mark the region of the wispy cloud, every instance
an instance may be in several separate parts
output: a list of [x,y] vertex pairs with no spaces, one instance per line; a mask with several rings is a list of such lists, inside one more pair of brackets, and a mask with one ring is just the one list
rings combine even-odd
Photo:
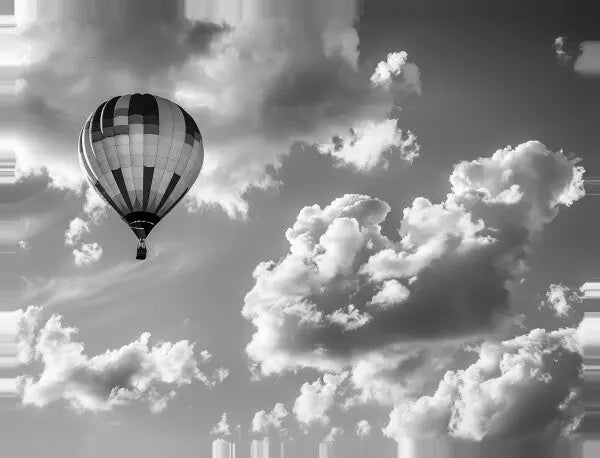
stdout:
[[79,274],[48,278],[37,278],[21,277],[25,283],[22,300],[35,303],[42,303],[47,306],[74,302],[92,304],[109,300],[116,294],[123,294],[136,288],[139,281],[148,278],[168,278],[176,275],[184,269],[202,261],[201,257],[185,252],[181,246],[173,243],[158,243],[149,254],[147,262],[142,263],[132,259],[91,272],[84,274]]

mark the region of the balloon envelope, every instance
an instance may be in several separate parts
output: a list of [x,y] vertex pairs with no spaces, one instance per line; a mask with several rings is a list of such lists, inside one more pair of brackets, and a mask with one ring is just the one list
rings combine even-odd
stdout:
[[148,94],[131,94],[115,97],[101,104],[86,120],[79,137],[79,156],[80,164],[89,181],[102,197],[121,217],[129,226],[140,240],[145,239],[158,222],[183,198],[198,176],[202,167],[204,154],[201,133],[191,116],[180,106],[166,99]]

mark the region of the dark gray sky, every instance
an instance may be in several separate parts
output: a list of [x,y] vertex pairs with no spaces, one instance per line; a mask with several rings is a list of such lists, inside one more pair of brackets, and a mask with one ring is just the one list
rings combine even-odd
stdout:
[[[68,399],[90,397],[101,406],[108,399],[107,388],[120,387],[108,363],[95,371],[87,360],[61,384],[56,367],[39,357],[21,370],[37,381],[41,371],[53,385],[15,403],[1,401],[9,415],[0,415],[5,454],[17,456],[209,456],[210,432],[225,412],[241,458],[248,456],[254,414],[282,402],[289,413],[281,423],[293,441],[293,456],[315,456],[317,443],[336,425],[345,431],[338,440],[349,457],[396,455],[395,435],[448,429],[450,407],[434,395],[439,385],[453,393],[451,400],[477,406],[491,402],[484,392],[453,392],[449,370],[466,385],[478,375],[511,400],[529,400],[528,411],[493,405],[485,412],[460,411],[458,434],[514,435],[516,426],[538,437],[554,433],[563,418],[556,407],[577,383],[577,356],[568,351],[570,335],[551,334],[560,327],[577,327],[582,311],[558,318],[550,307],[537,309],[551,283],[576,288],[598,272],[594,198],[564,198],[570,185],[576,186],[576,165],[583,165],[587,174],[600,175],[600,80],[582,78],[553,52],[554,38],[564,36],[576,43],[593,38],[591,25],[597,14],[586,1],[502,2],[493,7],[474,1],[368,1],[361,10],[352,1],[285,3],[282,29],[259,13],[238,18],[234,12],[210,13],[209,20],[231,22],[231,28],[192,22],[149,1],[143,15],[122,13],[110,19],[110,7],[98,15],[67,0],[43,5],[16,37],[32,42],[32,57],[23,67],[24,90],[6,102],[3,136],[15,139],[24,177],[12,192],[9,210],[27,244],[3,270],[2,283],[9,292],[5,311],[41,306],[40,327],[54,314],[62,315],[62,326],[80,329],[70,340],[83,343],[88,358],[127,346],[146,331],[151,333],[150,346],[189,340],[199,362],[204,348],[214,356],[199,368],[210,377],[218,366],[229,369],[229,376],[211,388],[197,380],[180,384],[152,382],[160,393],[177,392],[161,413],[148,411],[149,390],[125,405],[76,411]],[[156,93],[176,100],[193,114],[205,139],[206,165],[190,198],[159,224],[149,240],[151,257],[143,264],[133,262],[134,237],[111,210],[96,224],[77,190],[81,179],[76,158],[76,135],[89,113],[104,99],[135,91]],[[398,144],[383,155],[389,164],[360,168],[361,155],[378,155],[390,132],[360,130],[366,121],[378,126],[397,118],[397,129],[415,134],[421,149],[413,161]],[[539,400],[539,380],[524,379],[518,389],[507,388],[499,368],[488,373],[478,365],[487,356],[499,365],[500,354],[517,367],[535,365],[561,383],[552,383]],[[392,77],[389,88],[374,87],[368,80],[389,52],[407,52],[402,74]],[[410,298],[388,310],[367,304],[390,278],[410,290]],[[307,266],[288,252],[313,247],[311,240],[322,245],[305,257],[326,272],[333,264],[339,273],[313,279]],[[513,182],[524,193],[519,203],[491,204],[475,191],[488,190],[493,198]],[[100,259],[77,267],[72,251],[94,241],[103,249]],[[383,251],[418,254],[399,264],[381,262],[368,271],[369,257]],[[75,217],[87,222],[89,229],[75,246],[65,246],[65,232]],[[403,419],[404,402],[421,404],[423,416],[408,425]],[[345,148],[339,156],[322,152],[333,135],[342,135]],[[357,325],[346,307],[351,304],[372,316],[371,321]],[[360,440],[353,429],[364,418],[372,427],[370,438]],[[451,189],[450,176],[469,179],[466,195]],[[462,344],[479,345],[485,338],[491,343],[477,354],[462,351]],[[251,382],[250,363],[262,363],[263,378]],[[313,310],[322,314],[319,326],[299,321]],[[469,229],[480,218],[486,226],[471,243]],[[523,328],[505,325],[506,318],[524,313]],[[400,247],[398,230],[411,233],[412,247]],[[440,205],[429,210],[412,201],[420,196]],[[364,141],[351,151],[351,126]],[[499,410],[499,419],[486,430],[486,414]],[[145,36],[147,22],[162,32],[159,38]],[[545,357],[519,360],[519,348]],[[516,152],[503,158],[493,153],[509,146]],[[273,259],[272,273],[254,268]],[[314,220],[301,209],[318,204]],[[363,235],[353,240],[352,217]],[[495,244],[486,248],[483,236],[497,237]],[[498,176],[506,168],[513,174],[503,182]],[[272,329],[260,319],[282,321]],[[356,254],[345,268],[344,260],[355,248]],[[203,15],[197,3],[194,18]]]

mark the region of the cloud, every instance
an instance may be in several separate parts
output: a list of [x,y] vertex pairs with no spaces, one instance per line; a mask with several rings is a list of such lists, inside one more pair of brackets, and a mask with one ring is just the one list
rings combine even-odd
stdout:
[[276,403],[272,410],[268,412],[261,410],[255,413],[252,423],[252,432],[261,433],[267,434],[271,430],[280,430],[282,426],[282,422],[289,414],[285,407],[282,403]]
[[338,437],[342,435],[344,431],[341,427],[334,426],[325,437],[323,440],[325,442],[334,442],[337,438]]
[[[19,378],[19,392],[23,405],[44,406],[62,399],[69,406],[80,411],[108,411],[117,406],[126,405],[136,402],[146,402],[152,412],[163,411],[169,399],[175,396],[174,390],[193,381],[200,381],[210,387],[219,381],[204,374],[199,368],[199,361],[194,354],[194,344],[184,340],[176,342],[159,342],[150,346],[150,333],[145,332],[135,341],[117,349],[109,350],[92,357],[86,356],[84,344],[73,341],[73,335],[78,332],[76,328],[63,326],[61,316],[54,314],[36,334],[34,360],[41,364],[41,372],[38,377],[27,375]],[[210,360],[209,352],[200,352],[200,363]],[[164,386],[170,388],[163,394]]]
[[409,131],[404,136],[401,129],[397,128],[397,119],[387,119],[377,123],[369,121],[350,129],[350,140],[346,142],[342,136],[333,136],[331,143],[317,145],[317,149],[321,154],[333,156],[339,163],[353,166],[357,169],[363,171],[369,170],[380,164],[386,169],[389,164],[387,156],[396,156],[410,164],[418,157],[420,146],[417,142],[416,136]]
[[347,307],[347,311],[340,309],[334,311],[326,318],[333,324],[339,325],[342,328],[347,331],[351,331],[359,328],[367,324],[372,320],[372,316],[366,313],[362,313],[355,307],[352,304]]
[[230,435],[231,433],[230,429],[230,425],[228,424],[227,415],[226,413],[223,413],[221,418],[219,422],[211,429],[210,434],[217,435]]
[[546,294],[546,299],[540,302],[540,307],[548,307],[554,310],[556,317],[566,317],[572,312],[572,303],[581,303],[583,299],[582,295],[561,284],[551,284]]
[[386,60],[379,62],[374,72],[371,76],[370,81],[374,86],[379,87],[390,88],[396,76],[402,79],[405,85],[413,89],[417,94],[422,95],[422,87],[420,79],[420,72],[418,67],[413,63],[407,62],[408,55],[405,51],[389,53]]
[[106,214],[106,212],[108,205],[100,196],[97,191],[90,186],[88,186],[85,193],[85,197],[83,209],[84,213],[89,217],[91,222],[98,224]]
[[557,57],[562,61],[565,62],[571,59],[571,57],[565,48],[566,46],[566,37],[562,36],[559,36],[554,39],[553,48]]
[[363,419],[363,420],[358,421],[355,427],[355,431],[357,436],[362,439],[370,435],[371,431],[371,426],[367,420]]
[[30,306],[24,310],[20,309],[10,312],[0,312],[0,348],[2,356],[0,359],[0,368],[8,368],[17,366],[27,364],[32,360],[33,354],[33,347],[37,325],[41,311],[41,307]]
[[[279,2],[275,14],[262,14],[262,0],[249,0],[247,11],[256,11],[222,25],[222,18],[208,17],[200,22],[184,18],[181,0],[171,2],[134,0],[121,8],[96,0],[84,3],[71,0],[62,0],[57,3],[41,4],[37,19],[21,30],[20,38],[28,43],[31,51],[22,70],[23,90],[0,120],[8,129],[29,133],[18,156],[19,174],[46,173],[53,186],[82,191],[83,179],[73,152],[74,134],[94,107],[116,94],[133,93],[141,87],[152,87],[155,93],[180,103],[196,120],[206,140],[206,161],[201,175],[185,200],[190,211],[218,206],[231,217],[246,217],[249,210],[245,195],[253,189],[266,189],[279,185],[269,174],[296,140],[319,144],[351,126],[358,132],[362,125],[382,126],[394,104],[388,92],[372,88],[369,78],[359,64],[358,1],[329,0],[297,2],[290,0]],[[408,92],[417,90],[418,69],[408,63],[393,85]],[[396,134],[390,131],[386,140],[392,149],[398,148]],[[368,135],[357,143],[367,146]],[[369,157],[380,153],[369,151]]]
[[70,222],[69,227],[65,232],[65,244],[73,246],[79,241],[84,234],[90,232],[89,224],[81,218],[75,218]]
[[[69,227],[65,233],[65,244],[73,246],[80,241],[84,234],[91,232],[90,224],[99,224],[106,213],[108,205],[91,186],[88,186],[85,192],[85,198],[83,206],[83,212],[88,218],[88,222],[79,217],[77,217],[70,221]],[[72,250],[75,265],[79,266],[91,264],[99,261],[102,255],[103,251],[99,244],[95,242],[83,243],[79,247]]]
[[408,298],[410,294],[410,290],[397,280],[393,279],[383,282],[381,289],[373,297],[371,301],[368,305],[372,305],[384,308],[388,308],[400,304]]
[[48,307],[68,303],[81,305],[83,302],[89,306],[113,300],[122,300],[122,295],[132,291],[140,281],[158,275],[162,278],[175,276],[204,259],[197,256],[187,256],[183,247],[175,243],[167,242],[161,242],[156,244],[147,257],[153,262],[141,263],[127,256],[128,260],[94,271],[94,275],[82,274],[72,274],[63,276],[43,277],[21,277],[25,286],[22,292],[24,300],[33,303],[43,303]]
[[348,377],[348,373],[344,373],[337,375],[329,374],[325,374],[322,381],[319,379],[311,383],[307,382],[303,384],[300,390],[300,395],[296,398],[293,410],[298,422],[305,426],[309,426],[313,423],[319,423],[323,425],[329,424],[328,410],[334,405],[336,398],[336,393],[341,384]]
[[95,242],[90,243],[85,243],[81,245],[80,249],[74,249],[73,251],[74,261],[77,266],[87,265],[99,261],[102,256],[103,251],[101,247]]
[[[264,375],[302,368],[314,368],[324,372],[340,372],[381,355],[401,366],[414,351],[410,346],[416,343],[427,354],[436,342],[454,346],[462,340],[493,331],[509,317],[510,291],[527,273],[526,261],[534,237],[555,217],[562,206],[569,206],[583,196],[583,169],[561,152],[552,152],[539,142],[531,141],[520,145],[499,150],[489,157],[456,164],[449,178],[451,188],[444,201],[436,204],[420,196],[403,213],[396,240],[382,234],[382,224],[390,211],[389,205],[380,199],[354,194],[345,195],[322,207],[316,205],[303,207],[292,227],[285,231],[290,251],[279,260],[260,263],[253,272],[255,284],[245,297],[242,315],[256,327],[246,350],[252,361],[259,364]],[[418,358],[417,368],[429,365]],[[437,354],[442,361],[449,355]]]
[[447,432],[465,439],[480,440],[485,437],[522,437],[532,434],[549,433],[554,439],[560,431],[568,430],[573,421],[571,408],[575,402],[580,385],[580,372],[581,358],[575,336],[575,329],[569,328],[555,331],[535,329],[526,334],[502,342],[486,341],[477,349],[478,359],[465,370],[449,370],[441,380],[434,394],[405,402],[396,406],[390,415],[390,420],[384,431],[387,436],[399,440],[405,436],[441,435]]

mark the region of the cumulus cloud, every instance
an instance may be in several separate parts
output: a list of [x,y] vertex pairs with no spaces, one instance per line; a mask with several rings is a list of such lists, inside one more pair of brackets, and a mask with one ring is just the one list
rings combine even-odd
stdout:
[[[278,2],[276,12],[266,15],[263,0],[249,0],[247,12],[256,12],[235,19],[207,16],[202,20],[185,19],[182,1],[134,0],[117,9],[112,2],[62,0],[40,3],[38,17],[20,31],[20,37],[28,42],[32,51],[26,58],[21,77],[25,85],[16,102],[6,110],[11,115],[0,119],[8,128],[20,130],[25,126],[30,134],[18,156],[18,174],[47,173],[52,185],[82,191],[83,178],[72,152],[73,134],[96,105],[116,94],[133,92],[142,87],[151,87],[156,94],[175,100],[187,109],[197,121],[206,139],[206,162],[202,173],[186,200],[190,212],[208,206],[220,206],[230,217],[244,217],[249,212],[245,194],[252,189],[266,189],[278,185],[268,174],[269,166],[276,166],[295,140],[303,140],[310,144],[323,142],[353,125],[356,131],[367,122],[377,126],[385,122],[394,102],[385,91],[375,90],[358,64],[359,48],[357,1],[321,0]],[[393,84],[410,91],[417,91],[418,70],[407,63]],[[397,134],[390,131],[386,140],[373,143],[368,158],[377,156],[381,142],[393,149],[399,148]],[[371,146],[370,134],[355,140],[357,145]],[[406,144],[404,149],[413,151],[413,145]]]
[[402,79],[406,86],[410,87],[421,96],[422,91],[422,87],[420,79],[420,69],[413,63],[407,62],[408,56],[405,51],[388,53],[386,60],[379,62],[375,70],[370,79],[371,83],[375,86],[389,88],[396,77]]
[[[73,246],[77,244],[82,238],[84,234],[91,232],[91,225],[96,225],[100,223],[105,215],[108,205],[92,187],[88,186],[85,193],[83,208],[83,213],[87,217],[87,221],[79,217],[77,217],[70,221],[69,226],[65,233],[65,244]],[[80,266],[94,263],[101,259],[103,251],[99,244],[95,242],[89,243],[82,243],[79,247],[72,250],[75,265]]]
[[330,420],[327,414],[328,410],[335,404],[337,390],[344,381],[348,377],[348,373],[342,373],[338,375],[330,374],[325,374],[322,381],[319,379],[313,382],[307,382],[303,384],[300,390],[300,395],[296,398],[293,410],[298,422],[305,426],[308,426],[314,423],[319,423],[323,425],[328,425]]
[[106,209],[108,208],[108,204],[102,199],[96,190],[89,186],[86,190],[85,194],[85,198],[83,208],[84,213],[89,217],[92,222],[98,224],[101,220],[106,214]]
[[219,422],[211,429],[210,433],[214,435],[231,435],[230,426],[227,419],[227,413],[223,413]]
[[338,325],[345,330],[350,331],[357,329],[367,324],[372,320],[372,316],[366,313],[362,313],[355,307],[352,304],[348,306],[347,311],[340,309],[336,310],[327,317],[330,322]]
[[276,403],[272,410],[269,412],[262,410],[256,412],[252,421],[252,432],[261,433],[267,434],[272,430],[280,430],[282,426],[282,422],[289,414],[285,407],[282,403]]
[[330,143],[317,145],[317,149],[321,154],[330,155],[339,163],[353,166],[360,171],[369,170],[378,165],[388,168],[389,162],[388,157],[396,156],[410,164],[419,156],[420,146],[415,135],[409,131],[404,135],[401,129],[397,127],[397,119],[387,119],[377,123],[369,121],[350,129],[350,138],[348,142],[341,136],[334,136]]
[[361,438],[364,438],[370,435],[371,431],[371,426],[367,420],[363,419],[363,420],[358,421],[355,427],[355,431],[357,436]]
[[397,405],[391,413],[389,422],[384,430],[385,434],[398,440],[406,436],[440,435],[447,432],[458,437],[480,441],[483,437],[521,437],[533,434],[546,433],[553,437],[562,432],[569,431],[573,423],[573,407],[580,388],[580,370],[581,358],[574,328],[552,331],[535,329],[528,333],[502,342],[486,341],[477,349],[478,359],[466,369],[447,372],[433,395],[420,397]]
[[508,316],[511,289],[527,272],[526,260],[534,237],[556,216],[560,207],[569,206],[583,196],[583,169],[561,152],[552,152],[539,142],[532,141],[499,150],[491,156],[456,164],[449,179],[451,188],[444,201],[436,204],[420,196],[404,211],[396,240],[382,234],[382,224],[391,209],[383,200],[363,195],[345,195],[322,207],[315,205],[303,208],[292,227],[285,231],[290,250],[281,260],[261,262],[254,271],[255,284],[245,297],[242,315],[254,324],[256,331],[246,349],[252,361],[259,364],[264,375],[307,367],[327,372],[340,372],[381,355],[398,364],[419,367],[435,364],[420,357],[409,363],[412,344],[417,341],[426,354],[432,350],[428,343],[458,341],[493,330]]
[[82,219],[77,217],[73,219],[70,223],[68,228],[65,232],[65,244],[73,246],[81,239],[84,234],[90,232],[89,224]]
[[41,311],[41,307],[30,306],[24,310],[20,309],[10,312],[0,312],[0,348],[2,356],[0,359],[0,368],[7,367],[12,367],[29,363],[33,357],[33,348],[36,330]]
[[19,378],[18,389],[22,404],[42,407],[62,399],[71,407],[81,411],[105,411],[135,402],[146,402],[152,412],[159,412],[165,409],[169,399],[175,397],[175,389],[197,380],[208,386],[214,385],[218,380],[203,373],[199,368],[199,362],[207,362],[210,358],[209,352],[201,352],[198,360],[194,354],[194,344],[184,340],[173,343],[163,341],[150,346],[150,333],[143,333],[137,340],[118,349],[107,351],[93,357],[87,355],[83,344],[72,340],[77,328],[63,326],[61,317],[53,314],[36,334],[32,360],[41,363],[41,373],[37,376],[26,375]]
[[326,442],[334,442],[337,438],[343,434],[344,430],[340,427],[334,426],[328,433],[325,437],[323,441]]
[[95,242],[85,243],[81,245],[80,249],[73,249],[74,263],[78,266],[87,265],[99,261],[102,256],[103,251],[101,247]]
[[392,279],[383,282],[381,289],[375,294],[368,305],[372,305],[384,308],[391,307],[401,303],[409,297],[410,293],[409,289],[396,279]]
[[582,303],[583,295],[562,284],[551,284],[546,293],[546,299],[541,301],[540,308],[545,307],[551,308],[557,317],[566,317],[572,312],[572,304]]

